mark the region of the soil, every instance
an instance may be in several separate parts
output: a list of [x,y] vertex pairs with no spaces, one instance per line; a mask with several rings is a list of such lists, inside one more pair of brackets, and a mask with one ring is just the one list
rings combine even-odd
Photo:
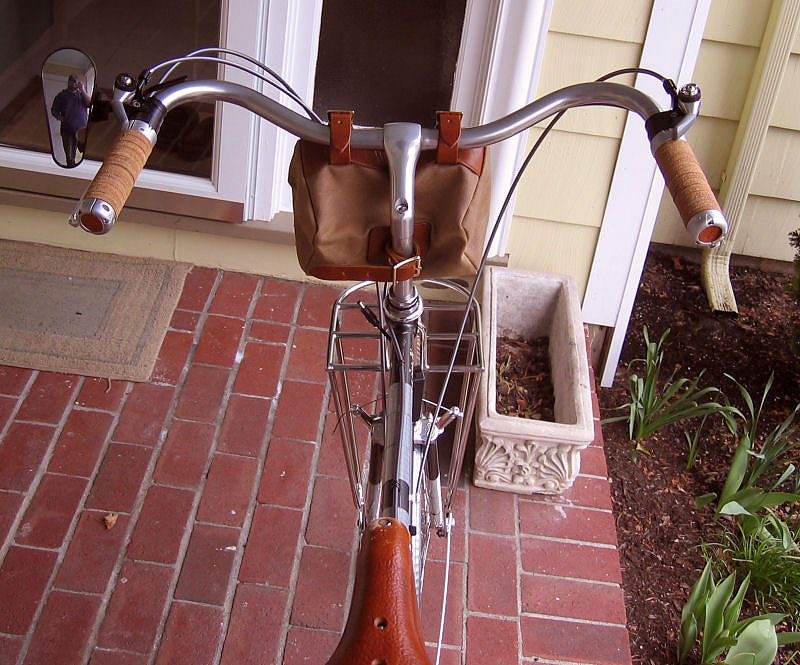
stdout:
[[548,353],[548,337],[542,337],[530,340],[500,336],[496,340],[497,386],[497,412],[501,414],[537,420],[554,421],[554,395],[550,373],[550,365]]
[[[733,443],[722,422],[708,422],[699,457],[691,470],[685,470],[688,448],[681,424],[658,431],[643,443],[650,454],[634,454],[626,422],[604,424],[603,431],[617,527],[633,662],[654,665],[675,663],[681,608],[704,562],[697,545],[714,531],[710,508],[695,510],[695,497],[708,492],[719,491],[726,477]],[[700,385],[718,387],[735,403],[739,392],[726,374],[732,375],[758,400],[771,373],[775,380],[764,410],[773,424],[784,418],[800,400],[800,361],[791,352],[792,329],[798,322],[797,305],[788,292],[790,274],[771,272],[743,266],[732,266],[730,273],[739,313],[711,312],[701,282],[699,264],[687,259],[651,252],[645,267],[614,387],[597,390],[603,419],[621,414],[613,409],[627,401],[628,363],[644,356],[643,326],[647,326],[651,340],[657,340],[666,329],[664,371],[667,375],[675,368],[675,377],[693,378],[704,370]]]

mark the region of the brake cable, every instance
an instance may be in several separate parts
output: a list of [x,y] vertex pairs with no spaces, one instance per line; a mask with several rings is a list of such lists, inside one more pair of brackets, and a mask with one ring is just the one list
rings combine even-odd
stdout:
[[[178,66],[187,62],[210,62],[235,68],[253,76],[285,94],[293,101],[300,106],[309,117],[319,123],[324,124],[320,117],[311,109],[285,79],[272,69],[249,55],[230,49],[219,47],[208,47],[195,50],[179,57],[163,61],[142,71],[138,80],[137,87],[140,93],[156,71],[169,67],[155,85],[147,90],[148,93],[175,82],[166,80]],[[230,55],[240,58],[266,73],[262,73],[241,63],[214,55],[204,55],[212,53]]]
[[[443,406],[446,391],[453,372],[459,348],[468,322],[470,309],[475,300],[478,285],[488,258],[488,254],[510,202],[511,198],[533,157],[556,124],[567,111],[563,110],[555,114],[533,145],[523,161],[510,185],[505,198],[496,218],[485,246],[465,307],[464,313],[456,339],[448,368],[434,413],[434,422],[438,419]],[[621,75],[633,73],[640,73],[652,76],[661,81],[665,89],[670,95],[673,101],[673,105],[677,103],[677,91],[673,94],[670,89],[676,89],[675,83],[653,70],[642,68],[634,67],[616,70],[599,77],[595,82],[602,82]],[[425,443],[422,464],[426,462],[432,438],[432,430],[429,430]],[[417,483],[416,493],[420,491],[421,476]],[[451,497],[449,497],[445,508],[449,508]]]

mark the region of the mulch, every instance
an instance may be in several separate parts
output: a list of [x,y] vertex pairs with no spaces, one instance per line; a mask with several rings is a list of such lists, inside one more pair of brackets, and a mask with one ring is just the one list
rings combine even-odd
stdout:
[[499,336],[496,341],[497,384],[497,413],[518,417],[547,421],[555,421],[555,400],[548,353],[548,338],[544,337],[528,340],[503,336]]
[[[655,665],[675,663],[681,609],[704,562],[697,545],[714,531],[710,508],[695,510],[695,497],[722,489],[732,451],[732,439],[721,422],[707,424],[700,454],[692,470],[685,470],[688,448],[681,424],[660,430],[644,443],[650,454],[634,454],[626,422],[603,425],[623,574],[623,583],[634,662]],[[800,400],[800,361],[790,352],[792,329],[798,322],[797,305],[788,292],[789,274],[740,265],[731,267],[731,280],[740,313],[711,312],[701,282],[699,264],[689,259],[650,251],[642,278],[614,387],[597,390],[603,418],[620,414],[613,409],[627,401],[628,363],[644,356],[643,326],[647,326],[651,340],[657,340],[666,329],[671,330],[665,341],[665,372],[692,379],[704,370],[701,385],[719,387],[735,403],[739,392],[726,374],[730,374],[758,399],[771,373],[775,378],[766,409],[768,422],[779,422]]]

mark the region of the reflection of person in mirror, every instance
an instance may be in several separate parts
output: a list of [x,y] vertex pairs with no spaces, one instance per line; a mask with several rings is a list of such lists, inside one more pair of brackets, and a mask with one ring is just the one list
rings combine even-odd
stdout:
[[[83,84],[76,75],[71,74],[68,79],[68,84],[66,88],[57,94],[51,107],[51,113],[60,123],[60,132],[68,167],[76,166],[76,152],[85,150],[85,130],[88,120],[88,110],[91,100],[86,92]],[[79,134],[83,134],[84,138],[80,141]]]

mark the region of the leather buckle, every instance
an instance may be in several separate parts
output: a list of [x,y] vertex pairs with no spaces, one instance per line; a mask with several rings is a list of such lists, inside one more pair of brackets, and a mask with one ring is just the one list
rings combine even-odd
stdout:
[[400,281],[405,281],[397,279],[398,270],[410,265],[413,264],[413,269],[414,271],[410,278],[418,277],[421,273],[421,259],[419,255],[411,257],[392,265],[392,282],[394,286]]

